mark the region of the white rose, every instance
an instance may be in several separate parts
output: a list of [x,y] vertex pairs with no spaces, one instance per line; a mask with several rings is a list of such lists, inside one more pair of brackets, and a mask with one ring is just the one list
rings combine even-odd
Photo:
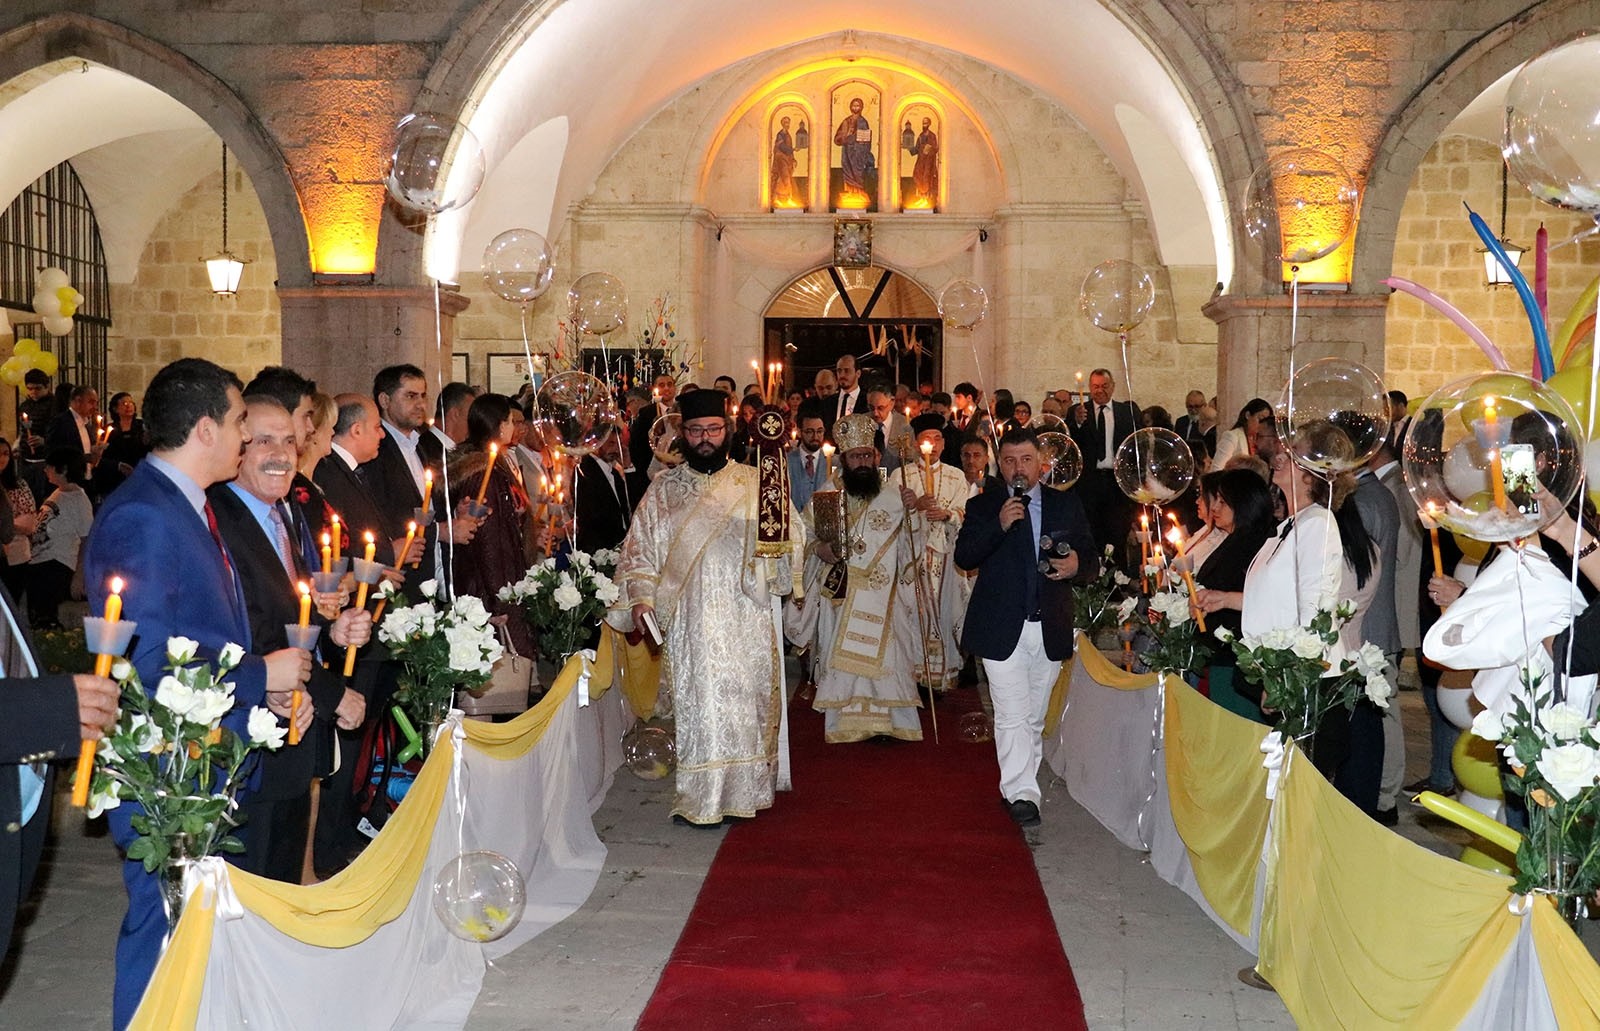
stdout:
[[452,607],[454,614],[461,620],[473,626],[480,627],[486,625],[489,619],[489,615],[481,600],[475,596],[463,595],[456,598]]
[[1323,656],[1325,647],[1324,642],[1315,634],[1308,631],[1300,630],[1295,635],[1290,647],[1295,655],[1304,659],[1319,659]]
[[133,667],[129,661],[120,657],[114,661],[111,670],[111,678],[118,681],[126,680],[133,672]]
[[109,783],[107,791],[103,794],[97,793],[91,796],[87,812],[89,818],[96,818],[111,809],[118,808],[121,803],[121,782],[112,778]]
[[1219,626],[1212,632],[1216,639],[1223,643],[1229,643],[1233,641],[1236,636],[1232,630],[1225,626]]
[[1563,800],[1572,801],[1585,790],[1593,786],[1600,775],[1600,753],[1586,745],[1574,743],[1544,749],[1537,765],[1539,774]]
[[1392,690],[1387,678],[1381,675],[1368,676],[1365,681],[1365,693],[1368,699],[1380,708],[1388,709],[1388,700],[1392,694]]
[[256,706],[250,710],[247,725],[247,730],[250,741],[254,745],[276,751],[284,742],[287,734],[287,728],[280,725],[276,716],[264,707]]
[[620,592],[615,583],[608,578],[602,576],[597,578],[595,589],[595,596],[600,603],[609,607],[618,600]]
[[233,708],[234,702],[231,690],[203,690],[194,692],[194,700],[187,718],[193,722],[208,725],[217,722]]
[[1129,621],[1137,608],[1138,598],[1129,598],[1119,603],[1117,610],[1118,623],[1123,623]]
[[496,596],[500,601],[513,603],[521,601],[522,582],[507,585],[503,587],[498,591]]
[[182,718],[187,718],[197,702],[197,692],[170,675],[164,675],[159,682],[154,698],[155,702]]
[[575,586],[568,582],[556,588],[553,594],[553,599],[561,611],[570,611],[582,603],[582,596]]
[[164,738],[159,726],[140,713],[132,713],[129,729],[134,745],[140,752],[149,753],[163,746]]
[[444,635],[449,645],[448,661],[451,668],[461,672],[479,672],[483,660],[480,635],[468,627],[452,627],[445,630]]
[[435,610],[425,607],[419,607],[415,632],[425,637],[433,637],[437,630],[438,616]]
[[1113,570],[1113,582],[1119,586],[1128,586],[1131,582],[1131,578],[1119,570]]
[[1505,729],[1499,714],[1492,710],[1485,710],[1475,715],[1471,728],[1471,733],[1486,740],[1498,742],[1505,736]]
[[1541,710],[1538,714],[1538,722],[1556,741],[1577,741],[1590,722],[1581,710],[1567,703],[1557,703]]
[[166,646],[166,652],[169,663],[173,665],[183,665],[192,661],[198,648],[198,642],[192,639],[177,636],[168,638]]
[[420,593],[425,597],[430,599],[434,597],[438,588],[438,583],[436,579],[431,579],[421,583],[418,588]]
[[1375,675],[1384,675],[1387,670],[1387,660],[1381,649],[1370,643],[1364,643],[1354,656],[1355,668],[1364,676],[1369,678]]
[[225,671],[230,670],[238,666],[244,655],[244,649],[236,643],[229,643],[221,650],[218,660],[218,666],[220,670]]

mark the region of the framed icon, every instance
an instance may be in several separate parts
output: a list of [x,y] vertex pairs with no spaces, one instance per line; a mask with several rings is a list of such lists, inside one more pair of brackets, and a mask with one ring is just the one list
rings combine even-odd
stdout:
[[840,267],[866,267],[872,265],[872,222],[868,219],[837,219],[834,225],[833,264]]

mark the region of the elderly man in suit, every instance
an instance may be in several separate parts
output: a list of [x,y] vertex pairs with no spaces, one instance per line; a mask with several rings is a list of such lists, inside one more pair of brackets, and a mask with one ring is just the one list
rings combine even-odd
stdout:
[[1021,427],[1008,432],[1000,441],[999,471],[1010,489],[989,490],[967,502],[965,518],[956,540],[954,558],[957,568],[978,572],[969,606],[985,618],[965,621],[961,648],[981,658],[990,685],[1002,798],[1014,822],[1025,828],[1040,823],[1038,771],[1043,755],[1042,731],[1049,696],[1064,659],[1072,656],[1074,644],[1072,583],[1092,580],[1099,572],[1096,546],[1084,510],[1074,492],[1042,489],[1042,467],[1036,434]]
[[900,452],[901,446],[912,447],[912,433],[909,421],[902,411],[896,410],[891,386],[878,384],[868,389],[868,403],[872,417],[876,425],[875,443],[880,453],[881,467],[892,474],[902,463]]
[[[145,392],[145,415],[152,451],[104,505],[84,546],[83,568],[92,611],[102,609],[112,576],[123,577],[123,617],[140,625],[130,659],[147,690],[154,691],[162,676],[167,638],[181,636],[197,641],[196,659],[213,664],[224,646],[239,643],[247,653],[234,672],[235,707],[223,721],[242,734],[251,708],[263,704],[278,715],[308,726],[313,712],[307,700],[291,714],[291,697],[310,678],[310,655],[298,649],[280,648],[264,654],[253,641],[246,602],[235,564],[219,532],[205,489],[236,476],[246,437],[241,383],[236,376],[208,361],[186,357],[158,371]],[[156,876],[145,871],[142,862],[123,862],[130,905],[117,943],[113,1022],[118,1029],[129,1023],[152,973],[167,926]],[[113,839],[123,849],[135,839],[130,822],[134,807],[124,804],[107,814]]]
[[1083,456],[1084,470],[1078,486],[1083,505],[1090,514],[1096,540],[1102,550],[1108,544],[1121,550],[1131,526],[1133,504],[1117,486],[1114,473],[1115,456],[1122,443],[1139,426],[1139,411],[1132,401],[1114,401],[1115,380],[1109,370],[1101,368],[1092,371],[1089,379],[1088,400],[1073,407],[1068,420],[1069,430]]
[[43,453],[47,455],[56,448],[68,448],[82,452],[88,466],[93,467],[104,450],[104,444],[97,439],[98,394],[92,386],[76,386],[70,392],[67,409],[56,416],[48,428]]
[[[249,438],[236,480],[211,486],[206,493],[244,588],[252,633],[257,649],[288,646],[286,627],[298,621],[298,583],[311,579],[301,551],[293,546],[288,529],[290,514],[284,502],[297,469],[296,431],[289,411],[274,397],[259,394],[248,399],[246,428]],[[330,772],[332,755],[331,722],[349,731],[361,726],[366,711],[366,697],[345,685],[338,674],[314,663],[307,689],[317,719],[298,745],[263,755],[260,788],[240,806],[246,822],[241,835],[246,851],[236,860],[240,867],[278,881],[300,883],[311,814],[312,779]],[[323,661],[342,660],[344,647],[365,645],[371,634],[371,615],[364,609],[339,610],[339,594],[317,596],[319,624],[325,628],[318,645]]]

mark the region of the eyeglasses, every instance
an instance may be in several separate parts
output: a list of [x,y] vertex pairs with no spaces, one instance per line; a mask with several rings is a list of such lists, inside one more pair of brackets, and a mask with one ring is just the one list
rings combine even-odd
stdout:
[[719,424],[703,427],[683,427],[683,435],[686,440],[696,441],[707,438],[720,438],[726,435],[726,424]]

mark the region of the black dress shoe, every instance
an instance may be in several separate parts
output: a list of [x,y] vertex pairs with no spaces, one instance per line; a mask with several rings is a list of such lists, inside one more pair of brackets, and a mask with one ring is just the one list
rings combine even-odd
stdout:
[[1451,797],[1458,793],[1458,787],[1453,783],[1446,787],[1434,786],[1429,778],[1425,777],[1403,787],[1403,792],[1408,796],[1414,796],[1424,791],[1431,791],[1442,796]]
[[1399,820],[1397,807],[1392,806],[1388,808],[1381,808],[1377,810],[1374,815],[1374,819],[1381,825],[1388,827],[1392,827],[1398,824]]
[[1026,828],[1039,826],[1041,822],[1040,812],[1036,803],[1025,799],[1019,799],[1008,804],[1008,809],[1011,819],[1020,827]]

